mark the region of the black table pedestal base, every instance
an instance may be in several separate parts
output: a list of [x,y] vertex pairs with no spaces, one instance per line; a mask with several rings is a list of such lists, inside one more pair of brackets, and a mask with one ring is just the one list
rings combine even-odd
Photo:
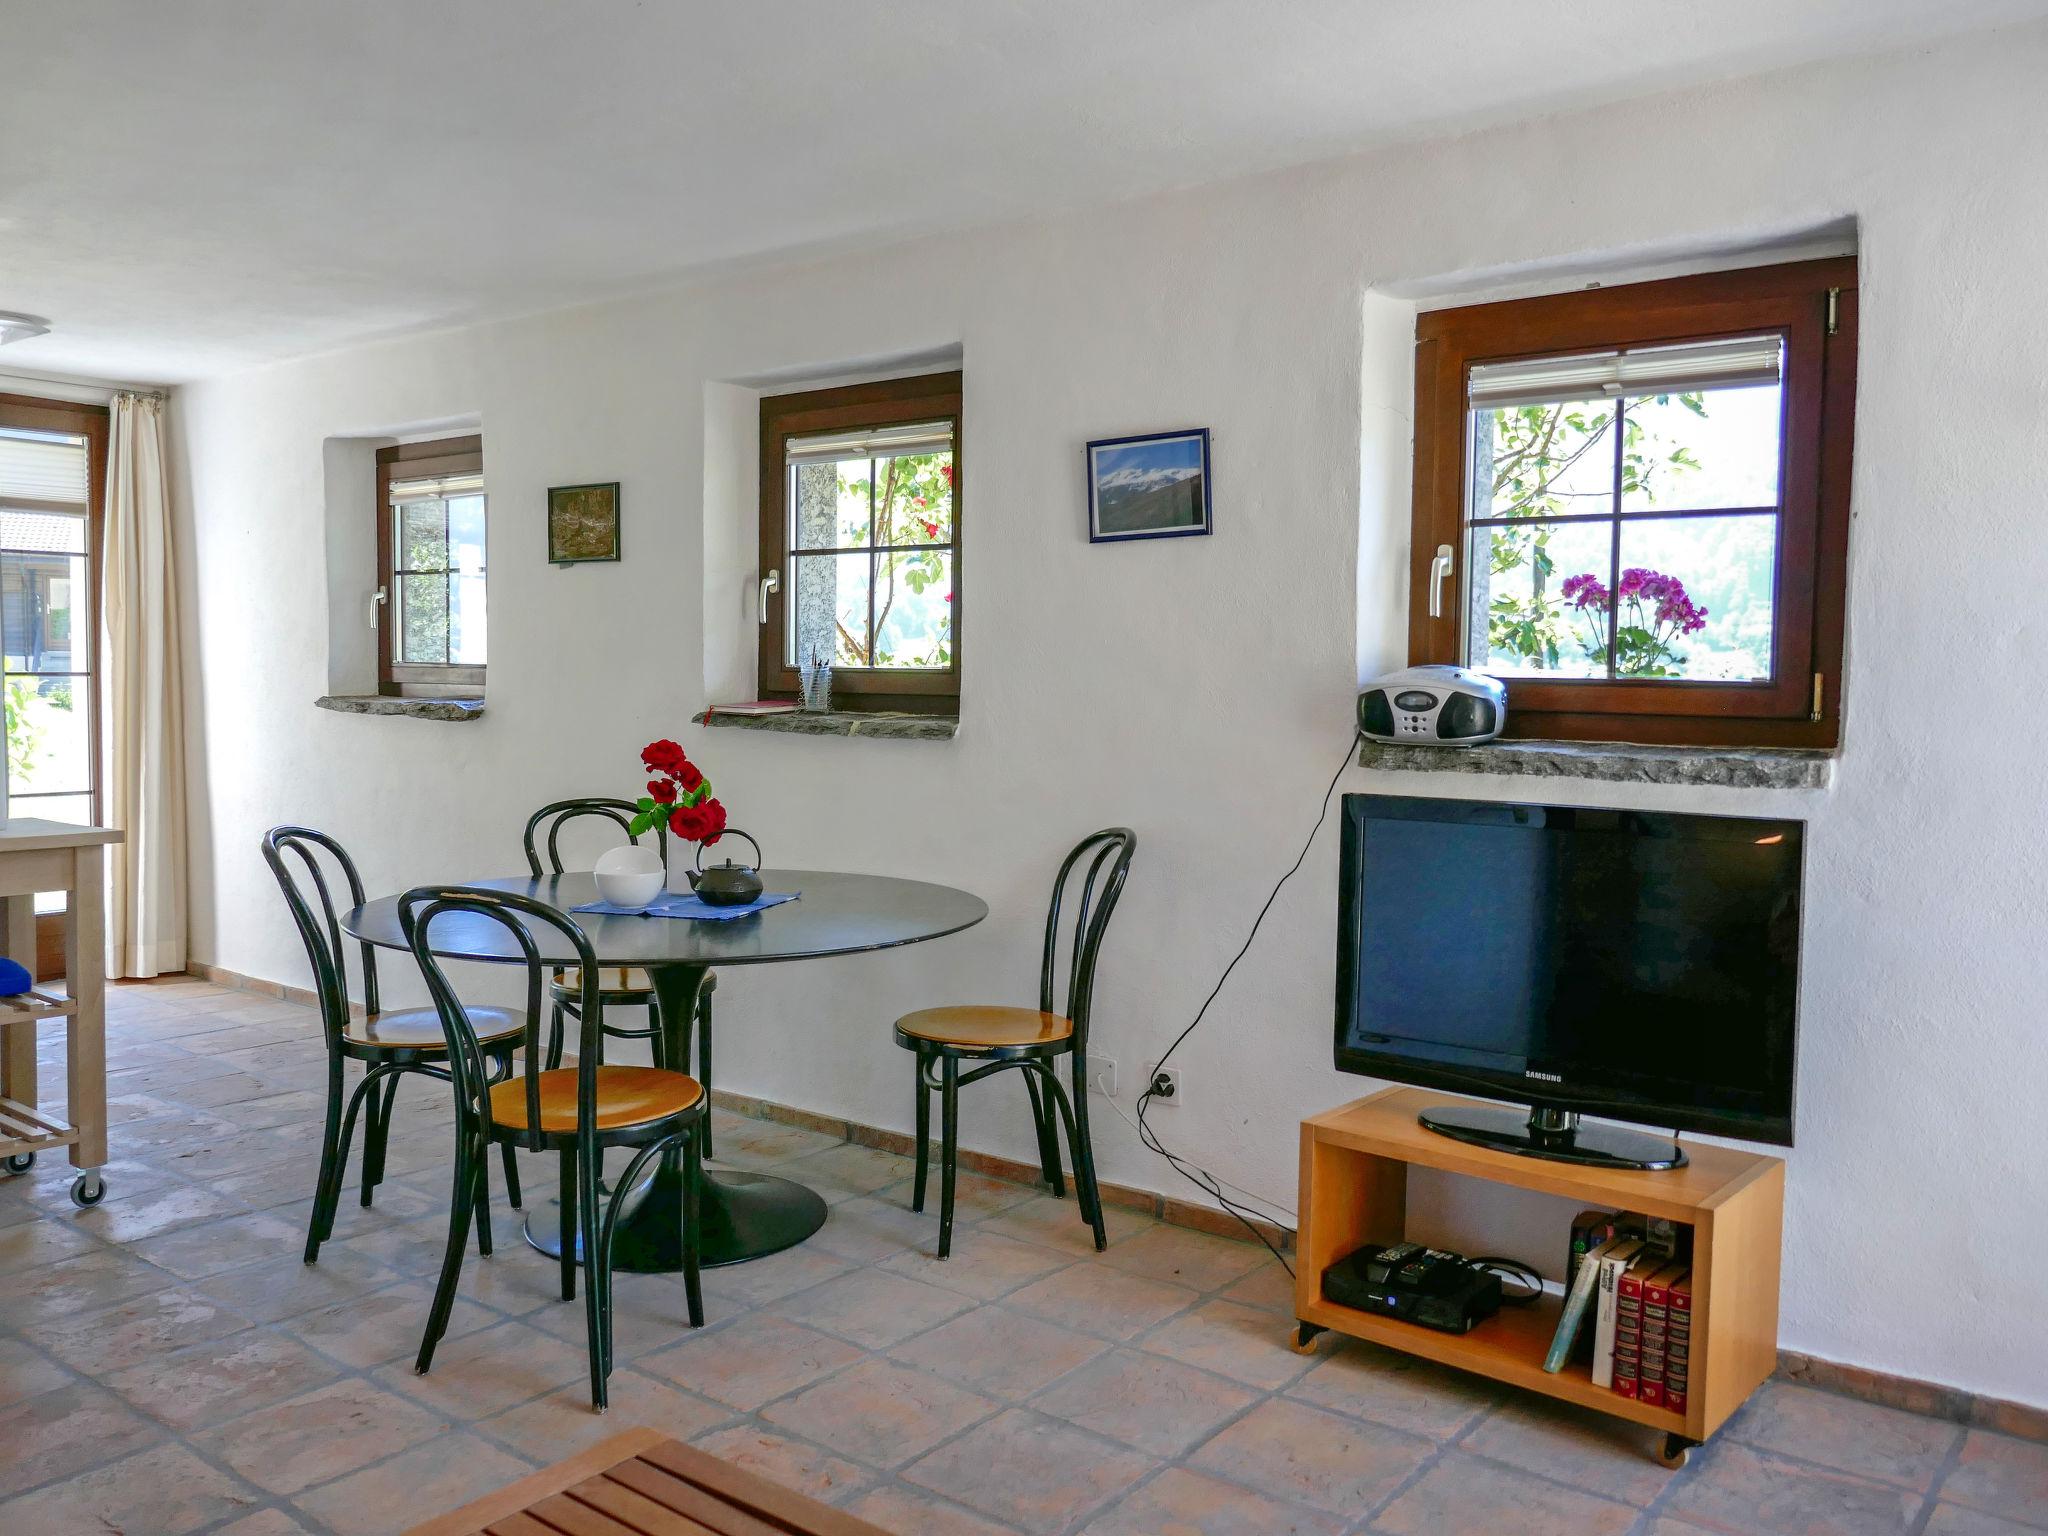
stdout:
[[[700,1193],[701,1267],[711,1268],[763,1257],[803,1242],[822,1227],[828,1214],[825,1201],[814,1190],[790,1180],[756,1173],[707,1170]],[[628,1196],[613,1238],[612,1266],[617,1271],[669,1273],[681,1271],[681,1172],[661,1159],[653,1176]],[[528,1214],[524,1233],[530,1245],[553,1258],[561,1254],[559,1204],[551,1201]]]

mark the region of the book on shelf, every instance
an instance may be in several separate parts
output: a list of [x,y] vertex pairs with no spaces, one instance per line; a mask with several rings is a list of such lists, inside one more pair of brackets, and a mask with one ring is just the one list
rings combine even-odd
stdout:
[[1610,1369],[1610,1384],[1619,1395],[1632,1398],[1638,1396],[1641,1347],[1642,1296],[1644,1279],[1657,1265],[1653,1257],[1633,1265],[1618,1278],[1616,1300],[1616,1327]]
[[1642,1342],[1637,1396],[1648,1405],[1666,1406],[1666,1374],[1668,1361],[1670,1288],[1673,1281],[1681,1279],[1690,1267],[1677,1261],[1660,1268],[1645,1280],[1642,1289]]
[[1632,1265],[1639,1261],[1645,1249],[1644,1240],[1624,1237],[1608,1248],[1600,1258],[1590,1261],[1597,1265],[1595,1284],[1597,1300],[1591,1362],[1591,1378],[1595,1386],[1608,1387],[1612,1386],[1612,1372],[1618,1319],[1619,1281]]
[[1666,1289],[1667,1318],[1664,1397],[1664,1406],[1676,1413],[1685,1413],[1689,1397],[1689,1375],[1692,1296],[1690,1275],[1688,1271],[1672,1279]]
[[1560,1372],[1572,1354],[1576,1341],[1592,1310],[1595,1287],[1599,1272],[1599,1262],[1612,1247],[1627,1240],[1616,1236],[1607,1240],[1585,1255],[1567,1292],[1563,1309],[1544,1362],[1545,1372]]

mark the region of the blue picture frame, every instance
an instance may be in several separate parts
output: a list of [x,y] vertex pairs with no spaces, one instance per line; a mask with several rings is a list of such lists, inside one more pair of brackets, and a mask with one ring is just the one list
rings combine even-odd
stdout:
[[1087,482],[1089,540],[1098,543],[1212,534],[1213,530],[1209,429],[1194,429],[1090,441],[1083,456]]

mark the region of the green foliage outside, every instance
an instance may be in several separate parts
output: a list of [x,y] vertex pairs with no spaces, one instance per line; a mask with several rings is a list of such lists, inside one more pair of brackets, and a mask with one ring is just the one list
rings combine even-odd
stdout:
[[884,459],[842,461],[838,479],[842,545],[866,543],[869,473],[880,471],[873,489],[874,547],[917,546],[878,556],[874,574],[874,655],[869,657],[867,636],[851,632],[843,620],[835,620],[839,662],[845,665],[941,669],[952,665],[950,609],[941,610],[933,624],[914,617],[915,633],[905,638],[918,646],[915,654],[898,654],[887,625],[903,591],[920,598],[929,589],[943,584],[942,603],[951,603],[950,551],[945,546],[951,538],[953,455],[944,452],[924,455],[900,455]]

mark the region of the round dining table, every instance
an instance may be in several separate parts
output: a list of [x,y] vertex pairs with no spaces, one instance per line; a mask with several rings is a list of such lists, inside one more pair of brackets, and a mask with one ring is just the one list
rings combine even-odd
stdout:
[[[483,879],[471,885],[528,896],[559,910],[581,927],[600,966],[644,967],[655,991],[667,1062],[687,1064],[703,981],[712,969],[856,954],[944,937],[973,926],[988,916],[985,901],[965,891],[927,882],[842,872],[768,869],[760,872],[768,892],[797,892],[799,898],[738,918],[700,919],[573,912],[598,899],[593,875],[587,873]],[[813,1190],[785,1177],[723,1169],[707,1170],[699,1196],[700,1262],[706,1266],[730,1264],[774,1253],[803,1241],[824,1225],[827,1203]],[[683,1182],[679,1155],[663,1156],[628,1198],[613,1239],[612,1266],[633,1271],[674,1272],[682,1267]],[[500,923],[475,914],[452,912],[435,919],[429,932],[433,952],[442,958],[491,963],[521,963],[516,940]],[[341,922],[348,934],[371,945],[409,951],[394,894],[349,910]],[[527,1241],[552,1257],[560,1254],[559,1206],[552,1202],[527,1217]],[[544,964],[569,966],[578,960],[562,934],[548,927],[526,925]]]

